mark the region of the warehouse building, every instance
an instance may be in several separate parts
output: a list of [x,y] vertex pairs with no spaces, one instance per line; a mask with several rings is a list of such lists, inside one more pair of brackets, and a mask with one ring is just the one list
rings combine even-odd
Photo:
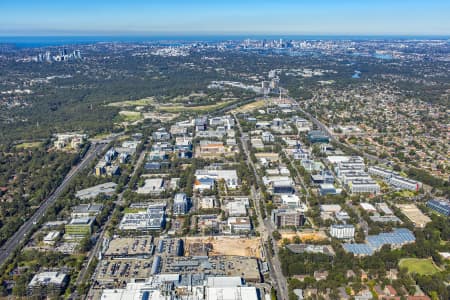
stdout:
[[109,182],[107,183],[101,184],[85,189],[76,192],[76,197],[82,200],[92,199],[102,194],[108,196],[112,196],[115,192],[117,184],[113,182]]

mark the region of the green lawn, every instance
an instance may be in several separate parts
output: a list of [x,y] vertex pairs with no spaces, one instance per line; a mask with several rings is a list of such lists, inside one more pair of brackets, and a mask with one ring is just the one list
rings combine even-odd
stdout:
[[221,109],[233,103],[235,101],[226,101],[224,102],[220,102],[213,104],[208,105],[192,106],[177,105],[167,106],[160,106],[159,105],[158,110],[162,112],[200,112],[205,113]]
[[126,207],[125,209],[124,207],[123,213],[136,213],[144,211],[146,211],[145,207],[144,209],[138,208],[134,208]]
[[431,259],[404,258],[406,259],[401,259],[399,263],[399,267],[403,268],[404,267],[408,269],[408,272],[412,273],[416,273],[422,275],[431,275],[436,273],[440,271],[440,269],[435,265]]
[[140,112],[132,111],[120,111],[119,114],[124,121],[130,122],[134,122],[142,119],[142,115]]
[[107,104],[107,106],[114,107],[125,107],[144,106],[153,105],[154,103],[154,98],[152,97],[148,97],[146,98],[145,98],[137,100],[131,100],[118,102],[114,102]]
[[16,145],[16,148],[23,149],[35,148],[39,147],[44,143],[40,142],[26,142]]

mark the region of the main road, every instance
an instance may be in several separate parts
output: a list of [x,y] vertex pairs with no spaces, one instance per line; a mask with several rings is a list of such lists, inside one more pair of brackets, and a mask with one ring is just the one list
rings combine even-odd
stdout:
[[47,209],[54,204],[56,200],[77,174],[103,151],[105,150],[108,144],[113,139],[103,140],[103,143],[98,143],[92,144],[90,148],[78,164],[71,169],[61,183],[51,195],[42,202],[40,206],[28,220],[24,222],[20,228],[5,242],[0,251],[0,265],[3,265],[11,255],[30,233],[35,225],[43,218]]
[[[277,286],[278,299],[288,299],[288,292],[286,279],[282,272],[281,264],[278,257],[278,247],[272,238],[272,234],[275,230],[270,218],[266,217],[265,219],[262,218],[260,205],[263,200],[261,196],[261,190],[252,186],[251,190],[254,201],[256,214],[257,214],[259,222],[259,229],[262,239],[263,245],[270,267],[270,274],[274,284]],[[233,112],[233,117],[235,118],[238,129],[240,133],[240,138],[243,150],[247,158],[247,162],[255,176],[257,182],[255,183],[259,186],[263,185],[262,181],[251,158],[250,152],[248,149],[248,137],[243,135],[244,134],[238,119]],[[270,249],[274,250],[275,255],[272,255]],[[267,247],[269,243],[271,243],[271,247]]]

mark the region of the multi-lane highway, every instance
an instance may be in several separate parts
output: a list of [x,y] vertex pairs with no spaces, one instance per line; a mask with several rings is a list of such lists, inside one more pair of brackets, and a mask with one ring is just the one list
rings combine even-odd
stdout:
[[42,202],[40,206],[30,218],[20,227],[18,231],[5,242],[0,251],[0,265],[4,264],[10,256],[24,240],[32,230],[35,225],[43,218],[47,209],[54,203],[75,176],[96,157],[100,153],[105,150],[107,145],[110,140],[106,140],[102,143],[92,144],[89,150],[77,165],[73,167],[55,191],[47,198]]

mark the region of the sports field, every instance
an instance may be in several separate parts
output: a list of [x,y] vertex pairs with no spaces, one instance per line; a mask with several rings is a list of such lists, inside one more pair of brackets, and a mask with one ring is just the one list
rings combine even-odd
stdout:
[[434,263],[431,259],[406,258],[400,260],[399,265],[400,268],[407,268],[409,273],[416,273],[422,275],[431,275],[436,273],[440,271],[440,270]]

